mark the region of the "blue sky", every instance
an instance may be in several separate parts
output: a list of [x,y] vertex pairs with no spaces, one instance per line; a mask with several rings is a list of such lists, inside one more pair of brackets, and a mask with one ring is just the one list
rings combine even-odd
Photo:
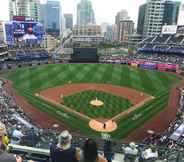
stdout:
[[[114,23],[114,21],[116,13],[122,9],[127,9],[131,18],[133,20],[136,22],[137,22],[138,14],[138,9],[140,5],[146,2],[146,0],[91,0],[92,2],[93,7],[95,11],[96,20],[98,24],[102,24],[100,23],[105,22],[112,24]],[[79,1],[81,0],[60,0],[60,1],[62,8],[62,13],[73,13],[75,22],[76,22],[76,11],[77,3],[81,2]],[[9,16],[8,11],[8,6],[9,0],[0,0],[0,20],[8,20]],[[46,0],[42,0],[40,1],[44,1]],[[182,0],[183,1],[184,3],[184,0]]]

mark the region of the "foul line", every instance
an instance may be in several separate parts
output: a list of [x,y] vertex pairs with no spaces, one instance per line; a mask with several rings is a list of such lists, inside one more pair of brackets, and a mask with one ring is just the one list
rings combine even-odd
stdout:
[[120,113],[109,120],[116,121],[117,122],[119,120],[123,117],[127,116],[128,114],[134,111],[142,106],[146,103],[150,101],[151,100],[155,99],[155,97],[151,96],[145,99],[139,103],[131,107],[127,110],[121,113]]
[[87,116],[72,109],[64,105],[54,101],[48,98],[41,95],[36,95],[36,97],[38,97],[44,100],[45,101],[49,102],[59,107],[60,108],[61,108],[65,111],[76,115],[88,121],[92,120],[93,119]]
[[[43,100],[51,103],[57,106],[65,111],[76,115],[88,121],[88,122],[92,120],[94,120],[88,116],[78,112],[62,104],[52,100],[42,95],[35,94],[35,96],[41,98],[39,99],[43,99]],[[151,96],[150,96],[139,103],[131,107],[127,110],[115,116],[110,119],[109,120],[117,122],[119,120],[123,117],[127,116],[130,113],[134,111],[142,106],[146,103],[150,101],[151,100],[155,99],[155,97]]]

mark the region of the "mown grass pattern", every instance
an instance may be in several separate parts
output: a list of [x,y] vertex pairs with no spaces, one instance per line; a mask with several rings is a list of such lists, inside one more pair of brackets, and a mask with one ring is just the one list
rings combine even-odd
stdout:
[[[64,104],[65,105],[73,109],[78,112],[82,113],[92,118],[110,118],[126,110],[132,106],[131,102],[128,100],[119,96],[117,96],[107,93],[95,90],[88,90],[86,91],[85,91],[69,96],[63,98]],[[96,98],[104,103],[101,107],[96,107],[91,105],[90,103],[91,101],[96,99]]]
[[[15,70],[10,72],[2,75],[13,82],[13,86],[17,89],[19,93],[25,97],[29,103],[41,110],[58,119],[66,123],[80,132],[87,135],[92,135],[96,136],[100,135],[89,128],[88,123],[82,119],[80,119],[72,114],[68,113],[69,119],[63,116],[58,114],[58,112],[65,113],[62,109],[57,108],[53,105],[37,98],[34,94],[41,91],[45,89],[63,85],[70,83],[102,83],[115,85],[132,88],[138,90],[145,92],[156,97],[156,98],[140,108],[133,112],[128,115],[128,117],[122,118],[118,123],[118,129],[111,134],[114,138],[121,138],[127,136],[130,132],[136,128],[141,126],[144,122],[150,119],[167,105],[169,97],[169,91],[173,85],[179,82],[179,78],[174,75],[169,74],[156,71],[142,70],[127,66],[123,65],[103,64],[57,64],[53,65],[47,65],[32,69],[31,68]],[[113,108],[112,110],[101,112],[102,116],[100,116],[98,112],[93,112],[93,117],[104,117],[108,116],[112,113],[116,113]],[[135,115],[141,115],[141,116],[135,120],[132,120]],[[78,105],[82,105],[84,100],[80,100]],[[119,102],[114,102],[113,105],[118,105]],[[90,108],[83,107],[87,110]]]

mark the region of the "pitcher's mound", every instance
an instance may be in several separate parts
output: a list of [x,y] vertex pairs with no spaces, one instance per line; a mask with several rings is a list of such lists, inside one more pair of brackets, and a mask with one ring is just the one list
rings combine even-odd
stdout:
[[109,133],[115,131],[117,128],[117,126],[116,122],[112,121],[113,120],[109,120],[105,122],[101,122],[97,120],[94,119],[90,121],[89,124],[90,128],[98,132],[100,132]]
[[100,100],[99,101],[96,97],[96,99],[91,101],[90,103],[92,106],[99,107],[103,106],[104,103]]

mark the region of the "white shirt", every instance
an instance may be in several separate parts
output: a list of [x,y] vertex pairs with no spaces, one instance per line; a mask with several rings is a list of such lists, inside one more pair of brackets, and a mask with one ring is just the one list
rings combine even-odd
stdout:
[[22,132],[16,129],[15,129],[12,134],[12,137],[20,139],[24,136]]
[[135,148],[127,147],[125,148],[124,149],[124,153],[126,154],[133,155],[137,155],[138,154],[138,150]]
[[152,152],[152,150],[150,147],[148,150],[147,148],[144,152],[143,150],[142,156],[144,159],[157,158],[158,158],[158,152],[156,151],[157,152]]

